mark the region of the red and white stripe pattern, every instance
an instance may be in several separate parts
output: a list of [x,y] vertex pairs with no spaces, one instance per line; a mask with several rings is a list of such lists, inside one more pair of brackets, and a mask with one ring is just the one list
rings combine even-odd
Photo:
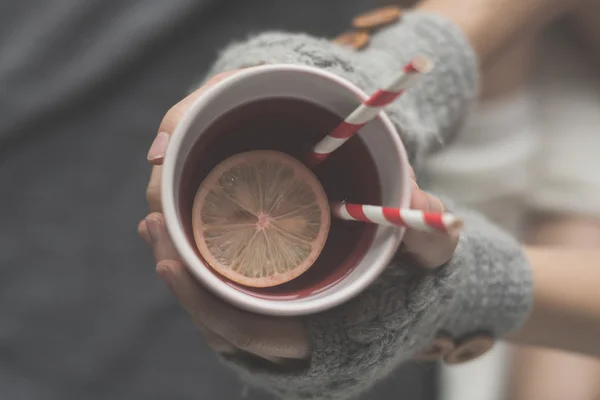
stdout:
[[451,234],[456,233],[462,228],[463,223],[459,218],[449,213],[429,212],[418,210],[355,204],[347,203],[332,203],[330,206],[333,215],[343,220],[358,221],[383,225],[406,227],[425,232],[439,232]]
[[332,152],[338,148],[351,137],[363,126],[376,117],[382,109],[391,103],[408,89],[415,84],[420,76],[430,71],[432,67],[431,61],[422,56],[415,58],[404,67],[402,73],[389,85],[384,89],[380,89],[372,95],[366,100],[356,109],[338,126],[315,146],[308,158],[307,163],[309,166],[313,166],[325,160]]

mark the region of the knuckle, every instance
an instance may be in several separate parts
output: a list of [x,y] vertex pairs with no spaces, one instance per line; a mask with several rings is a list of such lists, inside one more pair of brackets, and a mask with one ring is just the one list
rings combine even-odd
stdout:
[[188,313],[193,323],[199,331],[203,334],[205,334],[209,332],[213,332],[210,326],[207,326],[206,321],[206,314],[202,308],[197,306],[198,305],[190,306],[185,307],[185,309]]
[[255,337],[252,335],[248,333],[239,333],[234,336],[233,344],[238,348],[242,350],[249,350],[254,345],[255,341]]

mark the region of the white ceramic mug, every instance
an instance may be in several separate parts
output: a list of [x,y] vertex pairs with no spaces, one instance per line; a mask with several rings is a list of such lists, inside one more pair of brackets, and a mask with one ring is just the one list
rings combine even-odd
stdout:
[[[244,288],[227,281],[204,262],[197,250],[189,226],[191,221],[187,221],[191,214],[181,197],[195,195],[183,189],[184,167],[189,160],[192,147],[202,140],[207,129],[222,115],[241,105],[269,98],[294,98],[313,103],[334,113],[343,118],[355,109],[367,96],[363,91],[345,79],[323,70],[312,67],[291,65],[264,65],[241,70],[210,87],[192,104],[180,121],[171,138],[164,162],[162,174],[162,204],[168,230],[183,261],[195,277],[214,294],[237,307],[253,312],[281,316],[294,316],[320,312],[336,306],[357,295],[374,281],[386,267],[397,250],[404,234],[404,228],[381,226],[376,226],[372,239],[361,256],[339,279],[320,286],[318,290],[301,290],[289,295],[272,294],[266,295],[252,288]],[[387,206],[408,207],[410,202],[411,182],[408,159],[403,145],[395,128],[385,113],[381,112],[377,118],[362,128],[359,134],[374,162],[380,185],[382,203]]]

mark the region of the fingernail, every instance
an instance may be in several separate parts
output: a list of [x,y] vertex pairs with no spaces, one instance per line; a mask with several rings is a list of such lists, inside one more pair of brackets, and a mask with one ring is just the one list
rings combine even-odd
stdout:
[[157,135],[152,144],[149,150],[147,157],[148,161],[155,161],[164,158],[165,154],[168,144],[170,136],[165,132],[160,131]]
[[152,243],[155,244],[160,240],[161,234],[161,229],[160,222],[155,218],[150,216],[145,218],[148,230],[148,234],[150,237]]
[[175,291],[175,278],[171,271],[170,271],[168,267],[164,266],[158,266],[157,268],[157,272],[161,278],[169,288],[171,291]]
[[417,183],[413,178],[412,181],[412,182],[414,186],[418,189],[419,189],[419,185]]

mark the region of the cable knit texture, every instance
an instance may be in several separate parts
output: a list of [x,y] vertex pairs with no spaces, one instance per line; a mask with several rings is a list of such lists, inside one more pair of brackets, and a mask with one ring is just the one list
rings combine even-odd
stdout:
[[[280,373],[235,361],[228,362],[251,384],[262,387],[284,399],[345,399],[357,396],[429,343],[438,330],[446,330],[457,336],[483,330],[499,338],[520,326],[528,313],[531,301],[532,283],[529,268],[518,243],[479,216],[454,208],[455,212],[464,217],[466,226],[453,259],[436,271],[425,271],[400,253],[379,279],[359,296],[340,307],[305,319],[312,339],[314,351],[308,369],[294,373]],[[337,46],[328,41],[300,34],[266,33],[229,47],[222,54],[210,74],[265,63],[281,63],[304,64],[326,69],[349,80],[369,93],[391,80],[404,64],[417,54],[426,54],[436,63],[434,71],[385,110],[397,127],[408,150],[411,161],[417,169],[421,159],[453,134],[477,92],[477,67],[474,54],[461,32],[450,22],[438,16],[420,13],[408,13],[401,22],[383,30],[374,36],[368,48],[359,52]]]

